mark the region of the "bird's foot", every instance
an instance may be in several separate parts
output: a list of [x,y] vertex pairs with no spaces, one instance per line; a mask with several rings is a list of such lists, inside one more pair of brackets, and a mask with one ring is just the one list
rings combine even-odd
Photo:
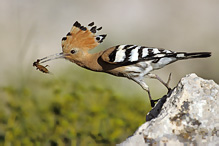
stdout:
[[151,105],[152,109],[155,105],[156,103],[157,102],[161,99],[160,98],[155,100],[150,100]]

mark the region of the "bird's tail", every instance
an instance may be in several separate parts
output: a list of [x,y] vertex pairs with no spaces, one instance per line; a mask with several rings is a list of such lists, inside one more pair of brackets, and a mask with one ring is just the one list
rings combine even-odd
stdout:
[[197,58],[201,58],[210,57],[211,56],[211,52],[199,52],[189,53],[181,52],[177,52],[176,54],[176,58],[179,59],[184,59]]

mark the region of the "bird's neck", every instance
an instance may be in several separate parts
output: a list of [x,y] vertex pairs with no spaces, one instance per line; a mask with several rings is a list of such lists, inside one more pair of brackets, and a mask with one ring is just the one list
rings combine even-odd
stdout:
[[101,65],[100,65],[98,61],[100,56],[102,55],[102,52],[98,52],[98,53],[91,54],[87,52],[85,52],[83,56],[80,60],[81,61],[75,62],[75,63],[80,66],[87,69],[94,71],[102,71],[103,69]]

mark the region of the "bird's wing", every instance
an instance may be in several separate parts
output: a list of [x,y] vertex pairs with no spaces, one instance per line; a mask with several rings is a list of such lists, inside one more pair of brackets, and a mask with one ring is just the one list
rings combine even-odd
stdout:
[[167,57],[175,57],[173,56],[177,53],[169,50],[165,50],[160,48],[151,47],[147,47],[134,45],[119,45],[111,48],[110,48],[103,52],[103,53],[101,56],[102,60],[108,63],[113,64],[118,64],[123,65],[132,64],[141,61],[153,60],[154,62],[159,61],[160,58]]

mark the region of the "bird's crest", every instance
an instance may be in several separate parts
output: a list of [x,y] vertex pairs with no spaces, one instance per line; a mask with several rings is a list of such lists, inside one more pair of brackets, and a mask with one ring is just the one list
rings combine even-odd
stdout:
[[95,35],[98,30],[99,32],[102,28],[103,27],[96,28],[98,27],[94,26],[94,22],[93,22],[87,25],[91,28],[89,30],[87,27],[83,26],[77,21],[73,24],[73,26],[69,33],[67,33],[66,37],[63,37],[62,40],[62,48],[64,53],[66,49],[75,48],[81,49],[85,51],[91,50],[92,49],[99,45],[101,43],[102,43],[106,36],[105,34],[103,35]]

